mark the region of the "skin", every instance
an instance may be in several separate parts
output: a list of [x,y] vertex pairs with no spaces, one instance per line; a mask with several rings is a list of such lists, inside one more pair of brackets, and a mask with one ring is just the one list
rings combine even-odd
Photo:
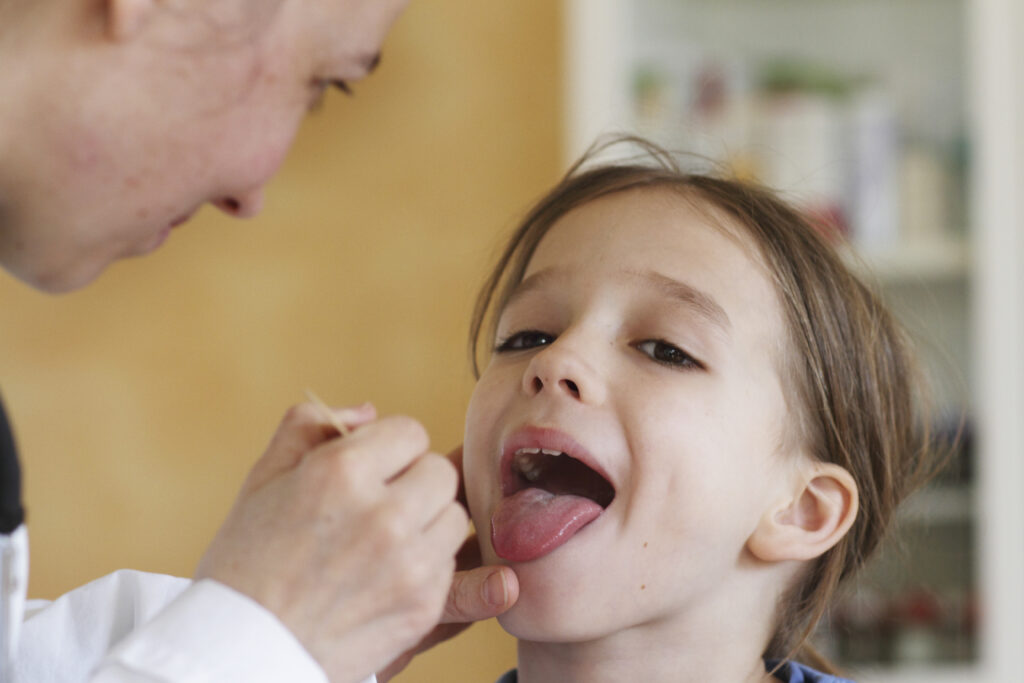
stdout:
[[34,74],[2,83],[4,168],[0,177],[3,204],[0,259],[9,271],[40,289],[57,292],[85,286],[113,261],[150,252],[162,243],[168,228],[209,202],[237,217],[255,216],[262,206],[264,186],[280,166],[309,107],[331,81],[355,82],[369,74],[387,31],[405,4],[404,0],[355,0],[314,3],[290,0],[256,2],[250,14],[237,1],[164,3],[110,0],[109,7],[125,16],[96,11],[94,3],[71,3],[77,13],[48,2],[39,10],[20,4],[28,34],[12,31],[3,34],[3,47],[20,51],[18,63],[33,65]]
[[[783,452],[787,407],[778,370],[778,354],[786,342],[781,309],[765,267],[744,236],[709,224],[707,215],[666,190],[635,190],[597,199],[564,215],[541,241],[517,293],[500,316],[496,350],[480,379],[469,406],[465,439],[465,477],[475,527],[485,531],[502,496],[499,461],[505,439],[525,425],[561,430],[587,449],[616,489],[616,498],[603,514],[559,549],[534,561],[513,564],[522,590],[518,603],[499,620],[519,641],[519,680],[525,683],[588,681],[768,681],[760,655],[770,636],[776,599],[797,573],[801,546],[785,535],[795,528],[801,535],[821,520],[803,486],[815,477],[815,466],[798,451]],[[701,292],[719,312],[712,313],[664,287],[669,279]],[[498,562],[488,533],[479,534],[485,562]]]
[[[406,3],[402,0],[174,0],[0,0],[0,63],[20,65],[0,78],[0,264],[13,275],[43,291],[64,292],[85,286],[116,260],[152,252],[170,232],[206,202],[240,218],[259,213],[264,186],[280,165],[304,116],[331,82],[355,82],[373,71],[386,33]],[[451,455],[456,464],[431,451],[422,425],[405,416],[377,420],[372,407],[338,409],[336,417],[355,429],[342,439],[313,405],[291,408],[248,478],[232,510],[200,564],[195,578],[213,578],[255,599],[276,614],[323,667],[331,681],[357,680],[376,670],[385,681],[418,653],[465,627],[466,623],[500,613],[516,600],[516,582],[511,570],[470,563],[455,574],[455,554],[467,535],[466,513],[457,500],[459,451]]]

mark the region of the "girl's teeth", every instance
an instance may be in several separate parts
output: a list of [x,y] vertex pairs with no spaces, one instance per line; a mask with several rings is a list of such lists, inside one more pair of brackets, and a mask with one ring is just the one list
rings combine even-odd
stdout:
[[517,449],[513,462],[513,469],[519,472],[523,478],[532,483],[537,481],[541,476],[543,469],[540,459],[533,457],[542,454],[549,456],[560,456],[565,454],[561,452],[549,449],[535,448],[530,447]]
[[539,480],[545,468],[542,465],[542,459],[534,457],[542,454],[546,456],[564,456],[565,454],[560,451],[553,451],[550,449],[518,449],[515,453],[515,457],[512,462],[512,468],[520,474],[527,481],[531,483]]
[[563,452],[549,449],[537,448],[521,448],[516,450],[516,455],[529,455],[544,454],[550,456],[560,456],[564,454]]
[[541,470],[530,456],[539,453],[539,451],[531,452],[528,450],[522,450],[517,452],[514,462],[514,468],[519,471],[524,478],[531,482],[536,481],[540,476]]

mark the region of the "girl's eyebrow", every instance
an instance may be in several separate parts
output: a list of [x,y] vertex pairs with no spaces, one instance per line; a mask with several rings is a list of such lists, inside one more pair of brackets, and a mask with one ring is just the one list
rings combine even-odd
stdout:
[[731,328],[731,322],[727,313],[711,296],[691,285],[654,271],[642,271],[630,270],[627,274],[652,286],[664,296],[680,302],[692,309],[727,335]]
[[[645,285],[651,286],[660,294],[675,301],[680,302],[697,313],[727,335],[731,329],[731,320],[722,306],[710,295],[691,285],[651,270],[628,270],[624,272],[627,277],[641,281]],[[512,292],[505,303],[506,308],[530,292],[550,286],[566,278],[569,273],[557,268],[549,268],[532,274],[521,281]]]
[[550,268],[534,273],[520,281],[512,291],[505,302],[504,307],[508,307],[516,301],[531,292],[542,288],[557,280],[563,280],[567,277],[567,273],[563,270],[554,268]]

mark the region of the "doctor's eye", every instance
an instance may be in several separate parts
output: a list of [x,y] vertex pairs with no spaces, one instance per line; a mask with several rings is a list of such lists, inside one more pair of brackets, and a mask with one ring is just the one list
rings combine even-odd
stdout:
[[554,342],[556,336],[537,330],[525,330],[514,333],[497,343],[494,350],[499,353],[519,351],[548,345]]
[[636,344],[635,347],[653,360],[661,364],[675,368],[684,369],[703,369],[703,365],[687,353],[678,347],[662,340],[646,340]]
[[350,97],[354,95],[353,91],[346,81],[339,79],[333,79],[329,81],[329,85],[333,87],[337,90]]
[[328,89],[333,88],[350,97],[354,94],[348,83],[340,79],[315,79],[312,84],[313,88],[313,95],[307,110],[312,113],[321,109]]

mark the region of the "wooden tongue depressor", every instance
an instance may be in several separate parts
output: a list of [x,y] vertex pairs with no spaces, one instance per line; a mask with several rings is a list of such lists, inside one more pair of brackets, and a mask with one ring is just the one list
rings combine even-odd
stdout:
[[307,388],[305,393],[310,402],[316,405],[326,420],[338,431],[341,436],[347,436],[350,432],[349,427],[339,420],[337,418],[334,413],[317,395]]

